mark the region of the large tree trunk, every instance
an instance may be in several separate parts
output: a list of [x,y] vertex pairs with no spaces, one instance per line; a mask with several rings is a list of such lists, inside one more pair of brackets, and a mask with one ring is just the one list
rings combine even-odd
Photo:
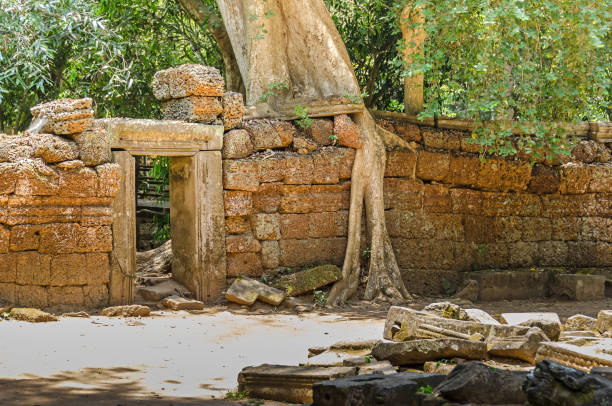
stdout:
[[[403,58],[406,66],[410,65],[413,61],[413,54],[423,54],[423,48],[426,35],[425,31],[421,24],[424,24],[424,17],[421,10],[411,5],[409,0],[402,12],[400,19],[400,26],[403,38]],[[423,87],[424,83],[424,76],[422,73],[405,77],[404,85],[404,112],[415,115],[423,111],[424,101]]]
[[[256,105],[266,98],[271,109],[280,111],[283,106],[301,104],[307,105],[316,101],[346,99],[346,95],[357,96],[360,91],[347,51],[326,7],[322,0],[217,0],[228,33],[231,40],[247,91],[247,104]],[[352,116],[362,129],[365,146],[357,151],[352,176],[348,239],[343,268],[343,279],[334,286],[329,296],[329,304],[342,304],[356,293],[359,281],[360,265],[361,219],[365,207],[371,254],[365,298],[397,302],[409,297],[401,277],[385,224],[383,193],[383,180],[386,157],[384,143],[377,133],[375,121],[366,109]],[[271,97],[266,97],[270,85],[279,82],[286,83],[290,88]]]
[[216,15],[214,11],[205,6],[202,0],[179,0],[179,2],[192,18],[200,24],[205,24],[219,47],[225,67],[226,81],[227,90],[246,94],[246,90],[242,78],[230,40],[222,20]]

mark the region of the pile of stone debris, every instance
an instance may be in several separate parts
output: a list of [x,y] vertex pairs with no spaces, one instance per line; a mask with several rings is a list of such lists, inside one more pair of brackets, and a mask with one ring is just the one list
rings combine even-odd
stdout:
[[243,368],[238,377],[239,391],[248,392],[250,397],[296,403],[312,403],[316,405],[428,405],[493,404],[570,405],[597,405],[612,404],[612,310],[601,310],[597,319],[581,315],[571,316],[563,326],[556,313],[506,313],[499,316],[500,322],[480,309],[463,309],[451,302],[432,303],[421,311],[392,306],[388,312],[382,340],[338,343],[329,347],[309,349],[308,359],[300,366],[266,365]]

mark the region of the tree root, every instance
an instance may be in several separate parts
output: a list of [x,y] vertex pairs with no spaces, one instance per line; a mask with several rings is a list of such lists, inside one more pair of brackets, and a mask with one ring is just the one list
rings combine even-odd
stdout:
[[352,173],[351,196],[349,219],[348,239],[343,268],[343,278],[334,284],[328,296],[328,304],[333,305],[341,305],[355,295],[358,289],[360,268],[361,225],[362,215],[365,201],[367,233],[370,239],[370,255],[369,274],[364,297],[367,300],[371,300],[397,303],[411,299],[403,282],[386,227],[384,209],[383,181],[386,158],[385,145],[378,135],[375,122],[368,111],[354,115],[354,120],[361,126],[365,144],[362,149],[357,150]]

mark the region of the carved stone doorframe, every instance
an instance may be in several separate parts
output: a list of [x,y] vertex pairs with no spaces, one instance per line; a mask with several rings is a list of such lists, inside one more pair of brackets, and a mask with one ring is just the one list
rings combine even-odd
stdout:
[[114,161],[122,167],[122,182],[120,192],[115,200],[113,208],[113,262],[109,287],[110,305],[130,304],[134,302],[134,287],[136,272],[136,218],[135,155],[170,156],[170,194],[171,232],[173,252],[172,277],[189,289],[197,300],[212,301],[220,297],[225,287],[226,273],[225,226],[223,198],[222,165],[221,151],[224,127],[171,121],[112,119],[103,122],[112,139]]

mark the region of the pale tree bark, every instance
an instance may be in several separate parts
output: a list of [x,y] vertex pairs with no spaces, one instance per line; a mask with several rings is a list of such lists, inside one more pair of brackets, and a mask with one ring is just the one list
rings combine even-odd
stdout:
[[[325,5],[322,0],[217,0],[228,33],[232,43],[240,70],[247,89],[247,104],[254,105],[262,102],[262,95],[266,99],[271,108],[279,110],[282,106],[326,100],[341,100],[347,95],[360,95],[360,90],[346,48]],[[358,291],[360,269],[361,220],[365,208],[367,232],[371,254],[365,298],[396,302],[410,298],[401,277],[386,227],[384,214],[383,183],[386,156],[383,138],[378,135],[375,121],[366,109],[352,116],[361,127],[364,140],[364,148],[357,150],[352,175],[348,238],[343,269],[343,279],[334,285],[328,299],[331,305],[341,305]],[[275,83],[286,83],[289,89],[266,98],[270,85]]]
[[[402,51],[405,65],[406,67],[414,61],[413,54],[419,54],[423,55],[426,35],[423,25],[425,20],[421,9],[411,6],[409,0],[402,12],[400,19],[400,26],[402,33],[404,47]],[[424,103],[423,87],[424,83],[424,74],[417,74],[406,77],[404,83],[404,112],[415,115],[423,111]]]
[[201,0],[178,0],[179,2],[191,17],[200,24],[205,24],[219,47],[225,68],[226,80],[226,88],[230,91],[238,92],[244,94],[246,93],[244,83],[239,69],[237,63],[233,48],[223,22],[215,12],[207,7]]

